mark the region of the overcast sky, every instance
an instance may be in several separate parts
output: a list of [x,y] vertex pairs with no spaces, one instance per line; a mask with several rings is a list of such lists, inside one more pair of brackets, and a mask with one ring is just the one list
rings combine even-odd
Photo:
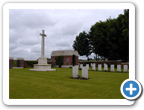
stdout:
[[[89,32],[91,26],[93,25],[100,20],[103,21],[110,17],[113,18],[117,18],[119,14],[123,14],[124,13],[124,9],[46,9],[48,10],[40,9],[13,9],[9,10],[9,56],[14,58],[21,57],[31,60],[38,59],[41,55],[41,39],[42,37],[38,34],[42,33],[42,30],[45,30],[45,35],[46,33],[47,37],[45,37],[45,57],[51,58],[51,53],[52,51],[61,50],[73,50],[72,46],[75,39],[78,34],[83,31]],[[94,55],[95,54],[93,54],[89,56],[93,59]],[[79,58],[84,59],[87,58],[84,56]]]

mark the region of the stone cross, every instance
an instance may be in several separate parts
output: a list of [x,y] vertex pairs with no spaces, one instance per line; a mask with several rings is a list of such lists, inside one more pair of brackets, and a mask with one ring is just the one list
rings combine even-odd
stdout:
[[42,40],[41,51],[41,57],[45,57],[44,54],[44,37],[46,37],[46,34],[44,34],[44,30],[41,31],[43,32],[39,34],[42,36]]

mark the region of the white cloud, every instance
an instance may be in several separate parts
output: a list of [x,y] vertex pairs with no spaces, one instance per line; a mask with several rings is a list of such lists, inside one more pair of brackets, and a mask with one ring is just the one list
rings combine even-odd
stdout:
[[62,28],[61,30],[63,35],[74,35],[78,33],[78,31],[80,31],[82,27],[82,23],[76,22],[72,22],[70,23],[69,23],[63,27]]
[[[111,18],[115,18],[119,16],[117,15],[123,13],[124,10],[109,10],[83,9],[74,9],[76,10],[71,9],[67,10],[63,9],[44,9],[46,10],[40,9],[11,9],[13,10],[9,10],[9,51],[10,57],[23,57],[26,59],[36,59],[41,56],[41,36],[39,35],[44,29],[47,36],[45,39],[45,56],[50,58],[51,54],[52,51],[57,50],[73,50],[72,45],[75,38],[79,33],[85,30],[87,32],[89,31],[90,27],[100,20],[104,21],[105,20],[111,16]],[[82,58],[86,58],[84,55],[83,57],[79,57]],[[93,58],[93,55],[89,56]]]
[[49,15],[44,13],[45,12],[38,12],[37,10],[33,10],[29,9],[25,10],[20,9],[20,10],[11,9],[10,12],[10,30],[11,28],[15,28],[17,29],[21,27],[24,28],[33,28],[31,29],[39,28],[43,28],[48,26],[52,26],[56,24],[56,22],[52,20],[50,16]]

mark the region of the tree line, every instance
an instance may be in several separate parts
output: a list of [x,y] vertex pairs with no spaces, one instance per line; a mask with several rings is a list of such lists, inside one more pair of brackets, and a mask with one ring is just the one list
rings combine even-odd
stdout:
[[103,59],[107,58],[110,60],[119,60],[128,61],[129,59],[129,10],[127,9],[125,9],[123,14],[118,15],[118,17],[113,19],[109,18],[104,21],[101,21],[97,22],[93,25],[91,27],[88,33],[87,33],[84,31],[79,33],[78,37],[77,35],[76,37],[73,44],[73,49],[78,51],[78,52],[80,56],[84,56],[85,55],[88,59],[88,56],[92,53],[93,53],[97,56],[98,55]]

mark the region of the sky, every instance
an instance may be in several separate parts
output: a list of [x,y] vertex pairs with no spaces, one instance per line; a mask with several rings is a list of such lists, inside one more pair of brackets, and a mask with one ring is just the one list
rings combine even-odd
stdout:
[[[99,20],[104,21],[109,18],[117,18],[119,14],[124,14],[124,9],[10,9],[9,12],[9,57],[13,57],[15,59],[21,57],[22,57],[26,60],[33,60],[38,59],[41,55],[41,42],[42,36],[41,38],[40,33],[42,33],[42,30],[45,30],[45,35],[46,33],[47,37],[45,37],[45,57],[50,58],[51,58],[51,55],[52,51],[63,50],[73,50],[72,46],[75,39],[79,34],[80,32],[85,31],[88,33],[92,25],[93,25],[97,22],[99,22]],[[93,59],[95,55],[93,53],[88,57]],[[79,56],[79,59],[88,59],[84,56]]]

